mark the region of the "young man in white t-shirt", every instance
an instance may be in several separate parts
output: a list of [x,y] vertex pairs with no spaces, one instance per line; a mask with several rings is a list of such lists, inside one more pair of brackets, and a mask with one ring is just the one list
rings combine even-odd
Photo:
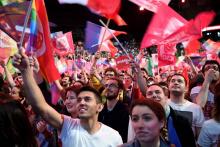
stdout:
[[13,58],[13,65],[21,71],[24,82],[24,88],[26,92],[28,101],[34,109],[36,113],[40,114],[43,119],[55,128],[61,131],[61,135],[62,145],[65,147],[73,146],[78,147],[95,147],[99,146],[104,147],[114,147],[122,144],[122,139],[118,132],[106,126],[98,121],[98,116],[99,112],[104,108],[102,103],[100,94],[94,89],[90,87],[85,87],[81,89],[77,96],[77,107],[79,119],[74,119],[67,116],[62,115],[55,110],[49,105],[47,104],[41,91],[37,85],[33,77],[33,73],[31,67],[28,57],[23,53],[19,53],[21,54],[16,54]]
[[173,74],[175,75],[171,76],[169,83],[170,99],[169,98],[168,103],[175,111],[176,109],[181,116],[181,114],[190,120],[192,124],[192,129],[196,138],[198,137],[200,130],[205,119],[204,120],[204,115],[202,110],[200,106],[196,104],[192,103],[185,99],[185,94],[187,91],[187,82],[183,76],[184,75],[178,74]]

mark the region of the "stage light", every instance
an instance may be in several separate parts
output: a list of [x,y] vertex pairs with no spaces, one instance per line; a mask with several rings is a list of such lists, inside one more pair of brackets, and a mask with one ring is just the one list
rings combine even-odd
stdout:
[[144,7],[140,7],[139,10],[142,11],[144,10]]

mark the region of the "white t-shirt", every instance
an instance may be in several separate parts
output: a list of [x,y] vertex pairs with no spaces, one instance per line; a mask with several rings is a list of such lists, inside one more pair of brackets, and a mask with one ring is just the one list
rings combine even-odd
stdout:
[[210,120],[205,121],[202,127],[198,140],[198,144],[202,147],[217,147],[218,144],[220,144],[220,123],[215,121],[214,119],[210,119]]
[[[211,119],[212,115],[211,117],[212,110],[214,107],[214,94],[208,90],[207,102],[206,103],[205,107],[203,109],[204,115],[206,120],[207,120]],[[193,88],[192,89],[190,95],[192,99],[192,101],[196,103],[195,97],[196,99],[196,97],[199,93],[201,89],[201,86],[197,86]]]
[[176,104],[169,99],[168,102],[168,103],[174,110],[186,112],[192,112],[192,129],[195,135],[195,127],[199,127],[201,128],[204,122],[205,121],[203,112],[200,106],[191,102],[187,100],[186,101],[185,103],[181,104]]
[[110,147],[115,147],[119,145],[123,144],[122,139],[118,132],[115,130],[103,124],[101,124],[101,128],[94,134],[89,134],[80,124],[80,120],[78,119],[74,119],[70,117],[66,116],[64,116],[64,120],[61,132],[60,137],[62,141],[62,146],[65,147]]

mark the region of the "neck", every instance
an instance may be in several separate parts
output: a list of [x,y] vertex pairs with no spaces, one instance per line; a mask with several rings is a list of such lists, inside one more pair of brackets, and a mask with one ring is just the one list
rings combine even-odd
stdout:
[[77,118],[78,114],[76,113],[71,113],[71,117],[73,118]]
[[114,108],[118,101],[118,99],[114,99],[110,100],[107,100],[107,106],[108,110],[112,110]]
[[186,99],[185,101],[184,95],[185,97],[184,93],[177,95],[176,95],[172,93],[170,93],[170,97],[171,101],[177,104],[180,104],[185,103]]
[[96,119],[80,119],[80,123],[83,128],[90,134],[93,134],[97,132],[101,127],[101,123],[97,121],[97,117]]
[[141,147],[160,147],[160,138],[159,137],[157,138],[156,139],[151,141],[152,142],[140,142]]

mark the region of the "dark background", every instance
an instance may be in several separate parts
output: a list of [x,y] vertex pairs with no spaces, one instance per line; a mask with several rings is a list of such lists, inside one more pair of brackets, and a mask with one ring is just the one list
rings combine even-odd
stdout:
[[[72,31],[73,35],[74,41],[80,40],[84,40],[84,30],[86,23],[86,21],[90,21],[99,24],[100,17],[104,22],[108,21],[106,19],[95,14],[90,12],[86,7],[78,5],[61,5],[55,0],[45,0],[45,4],[48,12],[49,21],[55,24],[51,29],[51,32],[61,31],[65,32]],[[110,23],[110,28],[120,30],[126,31],[130,34],[125,38],[135,38],[136,42],[140,42],[153,15],[153,13],[147,10],[140,11],[138,6],[134,4],[127,0],[122,0],[122,4],[121,6],[120,13],[121,17],[125,20],[128,25],[129,26],[121,27],[118,26],[113,22]],[[214,10],[217,15],[215,19],[211,25],[216,25],[220,24],[220,0],[187,0],[183,3],[179,0],[171,0],[169,6],[172,8],[186,19],[188,20],[195,17],[199,12],[207,10]]]

